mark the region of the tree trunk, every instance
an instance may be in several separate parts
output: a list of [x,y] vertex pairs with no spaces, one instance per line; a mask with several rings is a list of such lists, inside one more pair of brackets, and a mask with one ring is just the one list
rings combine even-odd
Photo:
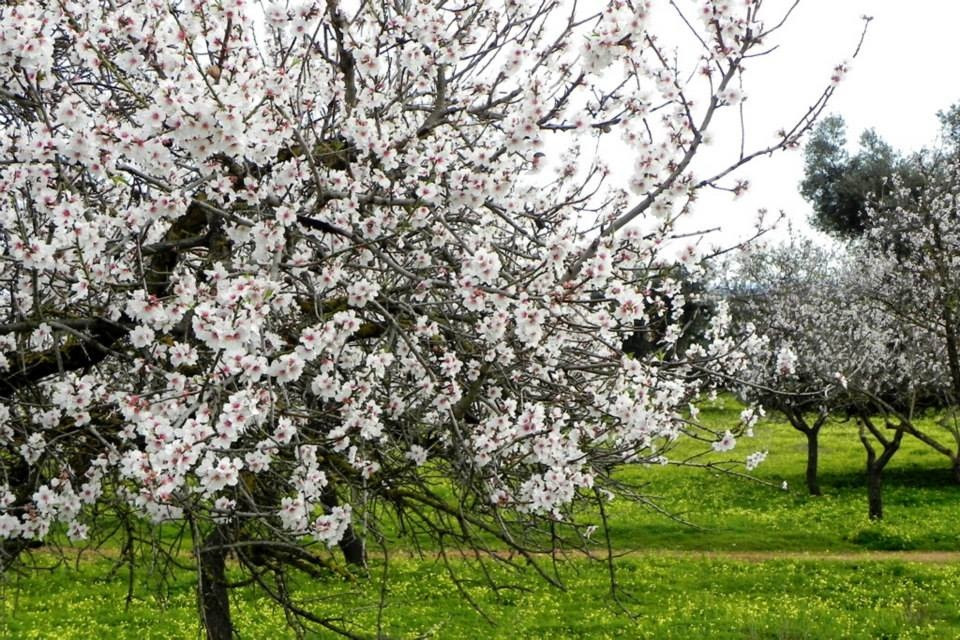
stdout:
[[347,564],[360,567],[366,567],[367,563],[364,540],[360,537],[356,535],[352,525],[348,525],[343,537],[339,543],[339,547]]
[[960,456],[952,458],[951,462],[952,462],[951,470],[954,483],[960,484]]
[[199,554],[200,566],[200,580],[199,591],[200,607],[207,640],[232,640],[233,632],[225,570],[228,538],[222,527],[216,527],[202,542],[203,547]]
[[871,520],[880,520],[883,516],[882,493],[882,468],[875,465],[868,465],[867,472],[869,516]]
[[[17,462],[10,466],[7,471],[6,483],[14,493],[14,501],[9,507],[17,508],[25,506],[30,502],[34,484],[30,477],[30,466],[21,456]],[[4,574],[8,568],[14,565],[18,559],[21,552],[25,549],[41,546],[41,542],[37,540],[31,540],[19,538],[0,540],[0,575]]]
[[[866,465],[869,517],[873,520],[880,520],[883,516],[882,493],[882,473],[888,463],[899,448],[904,434],[904,428],[896,428],[894,438],[888,439],[880,429],[874,425],[868,415],[860,415],[860,431],[859,435],[867,455]],[[870,434],[883,446],[882,453],[878,456],[870,441]],[[889,428],[891,423],[885,418],[885,424]]]
[[[347,564],[360,567],[367,567],[367,561],[364,541],[362,537],[358,536],[353,526],[348,525],[341,540],[338,545]],[[340,505],[335,491],[329,484],[322,490],[321,497],[321,503],[329,510]]]
[[821,496],[822,492],[819,485],[818,476],[819,432],[826,420],[828,415],[823,408],[815,421],[812,425],[806,420],[802,411],[789,406],[782,406],[781,409],[793,428],[805,435],[807,444],[806,482],[810,495]]
[[815,496],[821,496],[822,494],[818,480],[818,441],[819,429],[808,429],[805,433],[807,440],[806,482],[810,495]]

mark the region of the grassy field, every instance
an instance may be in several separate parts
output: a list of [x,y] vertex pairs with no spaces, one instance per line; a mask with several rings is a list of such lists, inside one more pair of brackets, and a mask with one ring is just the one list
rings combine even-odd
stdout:
[[[820,480],[825,495],[815,498],[808,497],[804,483],[806,439],[775,415],[760,424],[753,439],[742,438],[733,452],[741,461],[753,450],[768,450],[768,459],[752,474],[778,487],[785,481],[788,491],[696,469],[643,469],[632,472],[650,476],[649,490],[663,507],[692,521],[699,527],[686,527],[631,503],[617,503],[613,509],[613,532],[618,546],[652,549],[795,551],[928,550],[960,551],[960,486],[951,483],[948,459],[908,436],[884,473],[885,520],[879,523],[868,520],[864,474],[865,454],[852,422],[833,422],[824,427],[820,437]],[[701,419],[719,426],[731,422],[739,408],[731,399],[722,400],[702,411]]]
[[[613,546],[625,553],[616,563],[617,598],[612,598],[607,563],[576,557],[559,567],[565,590],[550,587],[531,572],[517,572],[496,562],[490,567],[502,589],[490,589],[476,567],[461,559],[453,562],[481,613],[462,599],[439,559],[416,559],[404,553],[390,561],[385,607],[379,607],[381,583],[376,577],[351,583],[336,579],[301,586],[313,610],[375,633],[379,618],[385,636],[404,638],[812,638],[960,638],[960,609],[956,605],[960,574],[960,488],[950,483],[946,459],[909,439],[887,469],[885,491],[886,521],[869,522],[862,474],[863,454],[852,424],[828,424],[822,435],[821,463],[823,498],[809,498],[803,485],[805,443],[803,436],[777,420],[766,420],[753,440],[742,440],[734,452],[739,460],[758,448],[770,455],[754,474],[774,487],[695,468],[638,468],[626,472],[644,483],[660,505],[696,525],[691,527],[629,502],[615,500],[610,504]],[[0,586],[0,638],[198,638],[192,575],[184,573],[161,585],[147,567],[134,575],[134,599],[126,603],[128,576],[124,570],[111,574],[115,559],[87,556],[68,567],[40,554],[36,557],[50,568],[23,580],[11,575]],[[241,638],[293,638],[280,613],[253,592],[239,590],[232,604]],[[728,399],[703,410],[703,418],[719,425],[735,421],[738,408]],[[372,574],[381,575],[383,561],[375,559]]]

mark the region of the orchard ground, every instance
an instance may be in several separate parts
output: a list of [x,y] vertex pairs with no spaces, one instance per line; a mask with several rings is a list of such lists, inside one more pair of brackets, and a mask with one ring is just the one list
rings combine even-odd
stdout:
[[[504,588],[491,590],[477,568],[461,557],[449,557],[476,607],[470,605],[448,576],[443,559],[431,551],[395,550],[389,557],[385,607],[379,607],[384,557],[373,552],[370,578],[352,581],[336,578],[301,586],[311,599],[311,609],[354,629],[376,630],[378,617],[385,636],[403,638],[960,638],[960,613],[954,601],[960,586],[960,487],[951,483],[947,459],[909,438],[885,472],[885,522],[868,521],[863,473],[864,454],[853,423],[836,420],[821,435],[821,498],[808,498],[803,483],[805,438],[775,416],[759,424],[754,439],[742,439],[733,453],[740,461],[755,450],[769,450],[769,457],[754,473],[766,485],[698,468],[635,468],[628,472],[660,506],[679,518],[674,520],[641,505],[620,500],[609,502],[611,545],[616,551],[617,598],[611,598],[609,568],[598,545],[598,559],[570,557],[558,565],[565,591],[550,587],[532,571],[518,573],[502,562],[487,565]],[[147,562],[131,576],[117,561],[119,549],[107,545],[99,551],[72,555],[69,564],[41,549],[32,560],[50,568],[26,577],[8,575],[0,587],[0,638],[187,638],[199,635],[192,574],[184,571],[165,581]],[[233,603],[240,638],[296,637],[284,626],[283,614],[247,591],[238,590]],[[740,407],[727,397],[705,407],[700,418],[718,427],[736,422]],[[131,578],[134,597],[126,602]]]

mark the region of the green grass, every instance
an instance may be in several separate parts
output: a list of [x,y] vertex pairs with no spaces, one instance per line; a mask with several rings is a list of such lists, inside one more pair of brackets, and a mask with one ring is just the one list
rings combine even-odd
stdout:
[[[561,564],[558,571],[566,589],[550,588],[531,570],[517,572],[495,560],[487,565],[500,589],[492,589],[474,563],[454,559],[456,574],[483,614],[463,600],[440,561],[401,553],[392,558],[384,608],[379,608],[381,560],[375,557],[370,579],[348,582],[336,578],[295,585],[311,611],[374,633],[380,615],[384,634],[400,638],[759,638],[782,639],[843,638],[960,638],[960,611],[954,601],[960,585],[960,562],[909,562],[909,557],[883,558],[860,553],[870,551],[960,551],[960,488],[951,482],[946,459],[908,438],[886,470],[884,523],[868,521],[863,476],[864,455],[852,424],[831,423],[821,435],[821,498],[808,497],[803,482],[805,439],[776,418],[759,424],[755,439],[742,439],[729,458],[740,460],[756,449],[770,450],[768,459],[754,474],[774,487],[699,469],[651,467],[624,471],[627,480],[642,482],[660,506],[696,524],[692,528],[636,504],[616,499],[609,504],[613,547],[633,551],[616,561],[618,599],[611,598],[607,564],[578,557]],[[182,570],[164,584],[146,566],[134,575],[134,596],[128,603],[126,570],[112,572],[115,560],[88,554],[70,566],[43,552],[34,556],[49,568],[21,578],[11,574],[0,580],[0,638],[199,638],[193,575]],[[281,613],[253,589],[234,590],[232,605],[240,638],[292,638]],[[719,426],[735,422],[738,409],[728,398],[703,411],[702,418]],[[329,631],[306,637],[331,637]]]
[[[884,473],[885,520],[879,524],[868,519],[864,477],[865,453],[852,423],[832,422],[823,428],[820,438],[820,484],[825,495],[815,498],[809,496],[804,481],[807,442],[803,435],[775,416],[757,426],[755,438],[741,438],[731,457],[742,461],[753,450],[769,450],[768,459],[752,473],[759,479],[772,483],[773,487],[695,468],[637,469],[626,472],[638,480],[647,481],[647,492],[656,496],[658,505],[696,524],[697,528],[682,525],[639,505],[623,501],[612,504],[611,532],[617,548],[716,550],[831,551],[916,549],[960,551],[960,486],[952,482],[948,460],[908,435]],[[737,409],[728,398],[726,408],[704,410],[700,417],[719,426],[733,420]],[[789,490],[778,490],[785,480]]]
[[[479,573],[463,565],[460,577],[477,581],[469,591],[491,622],[462,600],[439,564],[405,559],[394,564],[382,631],[393,637],[458,639],[487,638],[664,638],[952,638],[960,634],[960,614],[954,602],[960,583],[960,567],[897,562],[823,562],[776,560],[759,563],[696,558],[641,555],[621,559],[617,573],[622,589],[620,605],[610,597],[608,576],[603,565],[578,561],[564,568],[566,591],[546,587],[528,572],[519,574],[496,568],[498,582],[512,586],[497,592],[481,584]],[[55,638],[65,640],[96,638],[166,639],[198,636],[192,582],[184,575],[161,598],[145,587],[126,610],[124,581],[102,579],[108,568],[107,562],[86,562],[77,571],[62,568],[19,585],[10,585],[3,591],[0,632],[11,638]],[[311,584],[311,609],[319,614],[349,618],[357,628],[375,629],[378,609],[374,583],[354,585],[332,580]],[[236,625],[244,638],[292,638],[278,611],[244,591],[233,602]]]

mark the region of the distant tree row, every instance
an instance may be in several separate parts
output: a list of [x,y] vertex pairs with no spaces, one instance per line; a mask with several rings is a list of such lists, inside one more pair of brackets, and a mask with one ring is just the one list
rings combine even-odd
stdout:
[[[733,385],[744,399],[780,410],[808,442],[807,486],[813,496],[822,493],[817,477],[819,433],[831,414],[855,420],[866,457],[869,515],[875,519],[883,516],[882,491],[883,471],[906,437],[914,437],[948,459],[953,479],[960,482],[960,249],[960,105],[939,113],[942,131],[938,145],[909,155],[896,152],[873,131],[863,133],[857,153],[847,152],[844,123],[841,117],[826,118],[815,130],[805,150],[806,174],[800,190],[814,204],[813,224],[840,240],[830,247],[795,234],[785,244],[743,252],[723,275],[719,285],[732,304],[743,335],[760,333],[769,341],[769,348]],[[933,406],[938,409],[936,423],[917,420],[921,409]]]

